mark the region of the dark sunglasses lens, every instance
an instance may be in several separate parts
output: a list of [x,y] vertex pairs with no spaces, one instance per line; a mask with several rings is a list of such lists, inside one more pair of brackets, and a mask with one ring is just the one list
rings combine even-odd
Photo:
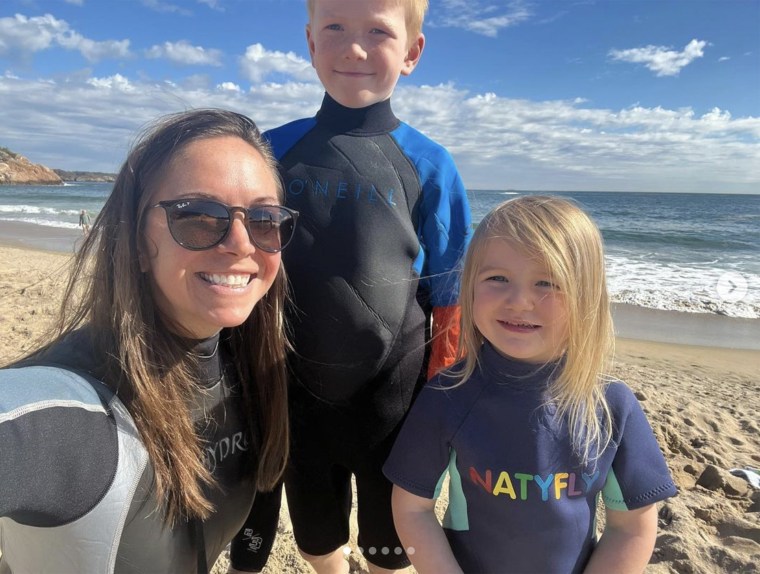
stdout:
[[229,229],[230,221],[229,214],[223,205],[210,201],[188,200],[176,204],[168,211],[170,231],[177,242],[184,247],[190,249],[206,249],[218,244],[224,237]]
[[264,251],[275,253],[282,250],[292,238],[295,222],[291,213],[279,206],[263,206],[249,209],[249,227],[252,239],[256,246]]

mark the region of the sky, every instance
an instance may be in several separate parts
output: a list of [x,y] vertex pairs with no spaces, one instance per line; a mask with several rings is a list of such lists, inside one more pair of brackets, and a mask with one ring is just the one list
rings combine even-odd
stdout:
[[[423,29],[426,41],[421,60],[413,75],[401,79],[391,99],[395,114],[450,150],[469,189],[760,193],[760,0],[432,0]],[[223,107],[249,115],[263,130],[316,113],[324,93],[311,66],[305,38],[306,0],[0,0],[0,144],[40,164],[68,170],[117,172],[139,132],[160,115],[198,107]]]

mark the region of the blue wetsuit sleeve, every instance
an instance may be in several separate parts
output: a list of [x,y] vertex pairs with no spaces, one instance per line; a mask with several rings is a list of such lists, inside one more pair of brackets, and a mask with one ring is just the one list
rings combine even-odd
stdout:
[[676,495],[677,491],[663,454],[650,425],[639,403],[631,390],[621,382],[615,382],[608,387],[607,396],[615,424],[615,441],[617,449],[602,492],[605,505],[614,510],[633,510]]
[[432,306],[441,307],[457,304],[459,286],[458,273],[460,264],[472,234],[471,215],[465,187],[453,159],[447,150],[407,125],[403,123],[392,133],[416,168],[421,186],[417,226],[419,239],[423,253],[415,266],[431,294]]
[[305,118],[288,123],[276,128],[267,131],[262,134],[265,140],[269,142],[275,157],[278,161],[282,159],[286,153],[312,129],[316,124],[316,118]]
[[80,376],[65,370],[51,367],[27,367],[0,370],[0,452],[2,456],[0,467],[0,518],[8,517],[21,524],[42,527],[56,526],[70,522],[84,515],[99,501],[112,482],[118,462],[118,440],[115,422],[91,385]]
[[427,181],[424,185],[420,213],[420,239],[426,254],[426,264],[423,270],[423,276],[429,277],[433,306],[442,307],[457,304],[459,289],[459,266],[472,234],[470,209],[463,183],[458,172],[449,157],[450,164],[437,173],[442,178]]
[[411,493],[424,498],[432,499],[438,497],[441,480],[449,464],[453,447],[454,435],[478,398],[477,389],[459,387],[446,390],[443,385],[449,386],[451,382],[439,376],[427,383],[415,400],[396,440],[390,454],[383,467],[383,472],[390,481]]

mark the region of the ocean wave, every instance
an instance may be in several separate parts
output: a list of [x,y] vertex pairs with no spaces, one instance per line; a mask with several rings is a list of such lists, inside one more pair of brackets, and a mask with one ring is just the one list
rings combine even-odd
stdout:
[[65,229],[79,229],[78,221],[73,223],[64,221],[40,218],[26,217],[16,217],[0,216],[0,221],[18,222],[50,227]]
[[[748,271],[746,267],[735,266],[726,260],[721,260],[721,267],[702,264],[690,266],[658,263],[650,260],[645,261],[607,256],[607,281],[612,300],[656,309],[698,313],[711,313],[744,318],[760,318],[760,275]],[[739,273],[746,283],[747,288],[740,301],[727,301],[720,295],[718,286],[728,272]]]
[[611,300],[616,303],[624,303],[652,309],[694,313],[708,313],[740,318],[760,319],[760,304],[749,301],[731,302],[698,295],[688,296],[681,296],[677,293],[665,291],[652,290],[648,291],[624,289],[620,291],[611,293]]
[[692,250],[719,250],[723,251],[753,249],[756,243],[741,236],[730,237],[727,233],[720,236],[697,232],[678,232],[673,230],[661,231],[638,231],[603,229],[602,231],[605,242],[610,243],[636,246],[638,248],[655,245],[662,249],[669,249],[678,248]]
[[64,215],[77,216],[81,211],[74,209],[66,209],[51,207],[47,207],[28,205],[0,205],[0,213],[42,214],[57,215]]

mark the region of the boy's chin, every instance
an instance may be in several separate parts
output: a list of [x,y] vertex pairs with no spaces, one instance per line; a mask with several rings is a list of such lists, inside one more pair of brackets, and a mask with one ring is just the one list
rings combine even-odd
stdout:
[[341,94],[335,95],[331,93],[329,95],[339,104],[347,108],[358,109],[367,107],[386,100],[390,98],[392,94],[383,95],[371,93],[364,93],[347,95]]

